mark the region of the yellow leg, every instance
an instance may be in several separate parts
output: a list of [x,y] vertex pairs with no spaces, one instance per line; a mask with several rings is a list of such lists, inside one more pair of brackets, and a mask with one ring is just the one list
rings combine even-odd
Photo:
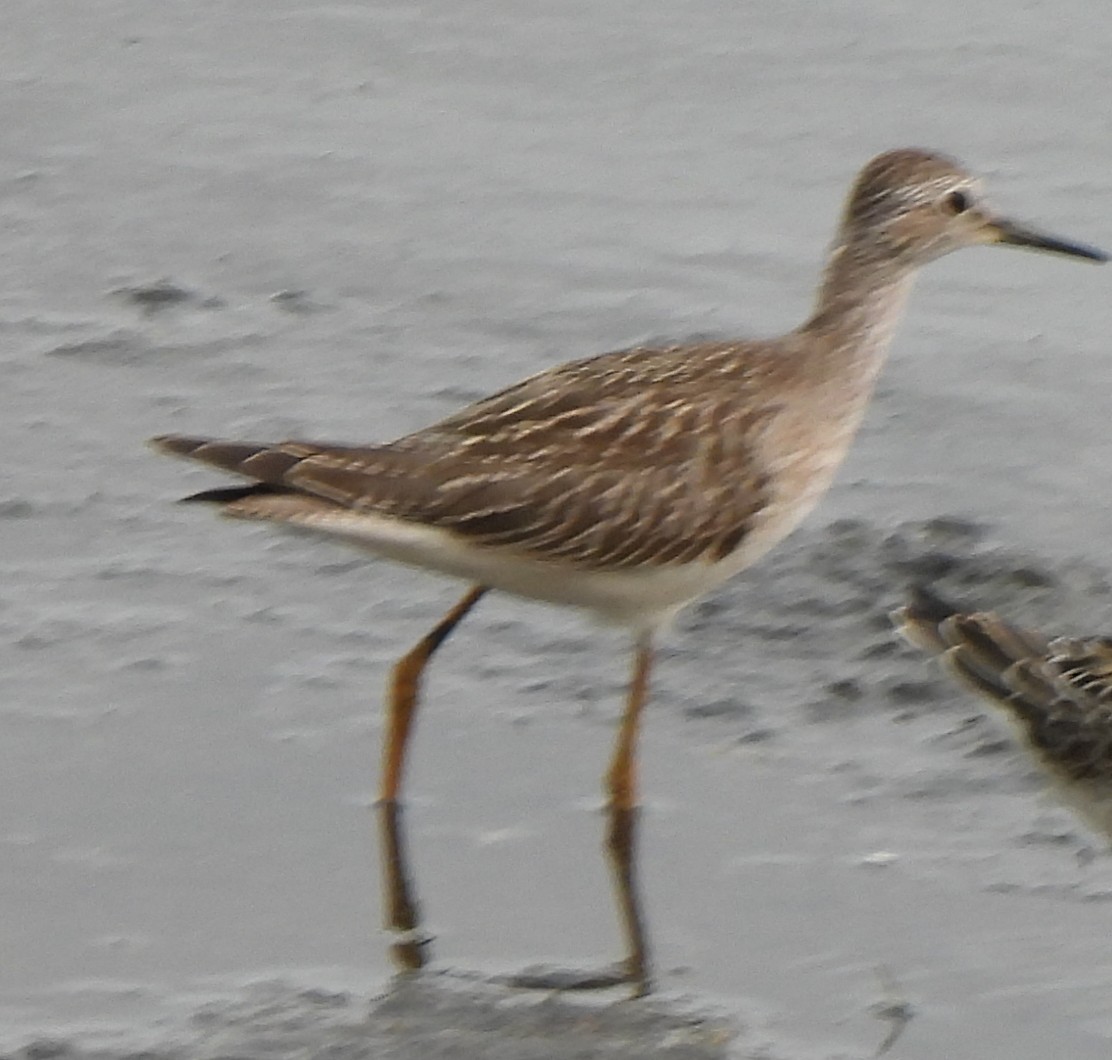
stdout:
[[637,884],[636,865],[636,833],[638,814],[636,752],[640,716],[647,698],[653,652],[650,638],[646,636],[636,645],[633,673],[627,700],[607,778],[608,812],[607,848],[615,878],[616,894],[628,950],[625,966],[636,996],[643,996],[651,990],[649,957]]
[[637,804],[636,746],[641,712],[647,699],[649,678],[653,656],[651,639],[647,635],[640,639],[635,648],[634,667],[626,703],[606,781],[610,807],[626,810],[633,810]]
[[429,939],[421,935],[419,911],[410,878],[400,807],[397,798],[401,785],[408,740],[417,706],[424,669],[435,652],[487,590],[477,585],[408,653],[394,666],[389,691],[387,729],[383,747],[383,769],[380,789],[379,814],[383,851],[385,921],[387,926],[398,934],[398,940],[390,947],[394,961],[404,971],[423,967],[429,956]]
[[408,740],[417,705],[424,669],[434,653],[487,591],[485,586],[475,586],[449,611],[439,623],[414,646],[394,667],[390,684],[386,735],[384,743],[382,777],[379,797],[381,802],[396,802],[401,785]]

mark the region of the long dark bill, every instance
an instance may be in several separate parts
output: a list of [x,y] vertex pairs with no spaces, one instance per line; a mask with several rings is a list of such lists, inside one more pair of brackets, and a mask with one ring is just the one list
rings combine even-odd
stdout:
[[1109,260],[1108,254],[1090,245],[1061,239],[1055,237],[1006,219],[996,219],[990,222],[990,227],[996,237],[996,242],[1044,251],[1101,263]]

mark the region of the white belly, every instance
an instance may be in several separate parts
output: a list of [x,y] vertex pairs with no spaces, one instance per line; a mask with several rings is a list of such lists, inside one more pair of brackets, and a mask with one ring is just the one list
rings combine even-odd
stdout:
[[601,571],[535,558],[508,550],[477,545],[443,530],[368,513],[333,508],[304,513],[279,525],[338,539],[388,559],[535,600],[588,610],[605,622],[645,631],[665,626],[678,610],[751,564],[779,538],[758,531],[721,562],[700,561],[680,566],[644,567],[627,570]]

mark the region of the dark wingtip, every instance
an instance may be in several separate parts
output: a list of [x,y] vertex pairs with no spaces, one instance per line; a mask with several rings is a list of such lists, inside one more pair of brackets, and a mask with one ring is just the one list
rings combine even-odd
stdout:
[[962,608],[943,597],[932,589],[921,583],[914,583],[909,589],[906,611],[908,617],[915,620],[933,623],[937,625],[963,610]]
[[196,502],[223,505],[234,503],[248,497],[291,492],[278,486],[262,483],[256,483],[250,485],[218,488],[202,491],[179,499],[178,503],[192,503]]
[[913,584],[910,588],[906,605],[892,611],[889,616],[896,629],[909,644],[929,654],[942,654],[950,647],[942,631],[944,624],[959,612],[959,608],[923,584]]
[[176,435],[164,435],[150,438],[146,444],[158,452],[181,456],[188,456],[198,449],[208,443],[209,439]]

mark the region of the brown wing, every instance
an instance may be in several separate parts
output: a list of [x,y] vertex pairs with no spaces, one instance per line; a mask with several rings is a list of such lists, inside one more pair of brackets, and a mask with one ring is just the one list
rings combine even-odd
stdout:
[[1023,724],[1034,747],[1058,770],[1080,780],[1106,775],[1112,767],[1112,643],[1107,638],[1049,639],[1034,631],[1011,625],[992,612],[965,612],[927,590],[916,588],[909,605],[893,613],[893,620],[911,643],[940,656],[958,680],[1013,713]]
[[[733,387],[708,396],[697,380],[708,365],[690,350],[634,351],[570,364],[532,378],[434,426],[381,447],[357,447],[299,442],[259,445],[174,437],[155,439],[156,447],[250,477],[265,485],[336,505],[436,526],[483,543],[596,569],[676,564],[702,557],[717,560],[739,546],[768,497],[768,483],[754,446],[771,410],[750,408],[742,415]],[[715,356],[729,346],[702,348]],[[205,499],[230,500],[210,493]]]
[[1039,633],[1009,624],[993,613],[967,611],[922,586],[913,588],[908,605],[892,613],[893,622],[910,643],[932,654],[942,655],[956,647],[961,647],[970,669],[974,670],[986,681],[995,681],[1015,663],[1022,660],[1046,656],[1050,642]]

